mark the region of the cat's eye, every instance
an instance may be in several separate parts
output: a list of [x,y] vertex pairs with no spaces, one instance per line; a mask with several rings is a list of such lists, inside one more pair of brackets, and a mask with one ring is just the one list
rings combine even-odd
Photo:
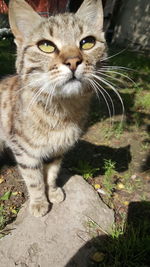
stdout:
[[56,49],[56,47],[54,43],[48,40],[42,40],[40,41],[39,41],[37,45],[39,49],[43,52],[48,53],[53,53]]
[[95,37],[91,36],[89,36],[85,38],[80,41],[80,48],[84,50],[88,50],[94,47],[96,42],[96,41]]

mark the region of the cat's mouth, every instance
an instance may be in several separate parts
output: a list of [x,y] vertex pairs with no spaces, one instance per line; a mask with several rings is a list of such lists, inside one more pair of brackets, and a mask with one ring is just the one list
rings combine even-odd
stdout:
[[66,83],[67,84],[68,83],[77,82],[81,82],[80,78],[79,80],[74,74]]
[[60,94],[67,97],[67,96],[78,95],[81,93],[82,89],[82,84],[81,80],[77,78],[74,76],[71,77],[66,81],[64,83],[61,87]]

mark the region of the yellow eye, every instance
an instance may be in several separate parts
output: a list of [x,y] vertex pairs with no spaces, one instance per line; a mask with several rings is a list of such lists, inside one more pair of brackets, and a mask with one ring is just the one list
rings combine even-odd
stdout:
[[53,53],[56,49],[56,48],[55,44],[48,40],[41,40],[43,41],[39,41],[37,45],[39,49],[43,52],[48,53]]
[[95,37],[91,36],[89,36],[85,38],[80,41],[80,48],[84,50],[88,50],[94,47],[96,42],[96,41]]

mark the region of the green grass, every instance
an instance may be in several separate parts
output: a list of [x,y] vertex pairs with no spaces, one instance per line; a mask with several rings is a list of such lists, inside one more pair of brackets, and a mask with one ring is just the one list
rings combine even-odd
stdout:
[[134,180],[130,177],[132,177],[131,171],[126,172],[122,177],[121,180],[124,185],[124,190],[129,193],[131,193],[137,191],[139,189],[143,189],[142,185],[142,181],[141,178],[138,177],[137,179],[137,176]]
[[92,260],[91,266],[98,267],[141,267],[148,267],[150,262],[150,256],[149,258],[150,248],[150,230],[149,226],[150,210],[150,202],[144,202],[139,203],[138,202],[134,205],[131,205],[131,214],[128,215],[128,223],[120,225],[114,225],[111,233],[99,238],[93,239],[93,243],[95,244],[96,252],[103,255],[105,256],[96,261]]
[[[124,51],[116,56],[110,59],[109,65],[121,67],[126,67],[132,70],[118,70],[119,73],[125,75],[129,77],[129,79],[121,75],[117,74],[110,74],[110,76],[114,77],[119,80],[114,82],[116,86],[115,87],[119,93],[124,103],[125,109],[125,113],[130,116],[128,120],[128,115],[126,121],[128,125],[138,127],[145,124],[148,117],[148,113],[150,109],[150,58],[146,55],[131,51]],[[118,49],[114,49],[109,53],[113,55],[118,52]],[[117,108],[119,111],[119,107],[117,103]],[[119,103],[119,101],[116,102]]]
[[119,139],[124,132],[125,128],[125,122],[115,121],[117,122],[114,122],[112,126],[107,128],[106,126],[103,130],[104,136],[105,139],[109,140],[114,137],[118,139]]
[[110,160],[104,160],[104,172],[105,170],[103,181],[103,185],[105,189],[109,196],[111,196],[112,192],[112,190],[113,190],[115,186],[114,182],[114,178],[113,180],[115,173],[116,175],[115,166],[115,162],[114,162]]
[[[115,56],[109,60],[112,65],[121,66],[130,68],[131,70],[129,73],[134,77],[138,78],[139,81],[141,77],[139,77],[139,75],[146,74],[150,73],[150,61],[147,55],[143,53],[126,50],[127,51],[122,51],[120,54]],[[121,49],[111,48],[110,49],[110,55],[115,55],[116,53],[121,51]],[[132,71],[133,69],[133,73]],[[135,70],[135,74],[134,72]],[[147,78],[148,80],[148,77]]]
[[137,109],[138,108],[141,109],[139,108],[146,110],[144,111],[149,111],[150,109],[150,91],[145,92],[147,91],[143,92],[145,93],[141,92],[143,93],[138,93],[136,97],[136,101],[135,105]]
[[76,173],[82,175],[85,180],[89,180],[88,179],[93,177],[95,173],[100,169],[98,168],[93,168],[88,162],[84,161],[82,161],[80,160],[77,165],[77,167],[73,167],[71,168],[72,170],[78,172]]
[[[0,197],[0,238],[6,235],[10,231],[8,231],[4,229],[7,224],[11,222],[12,218],[12,216],[15,218],[19,210],[18,208],[11,207],[8,203],[9,199],[10,201],[11,196],[15,195],[15,192],[7,191]],[[9,215],[12,214],[11,216]]]

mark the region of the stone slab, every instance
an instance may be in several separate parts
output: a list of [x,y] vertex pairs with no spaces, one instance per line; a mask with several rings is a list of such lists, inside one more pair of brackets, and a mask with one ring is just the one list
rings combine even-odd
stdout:
[[17,219],[9,228],[13,229],[9,235],[0,240],[0,267],[63,267],[67,266],[87,267],[87,259],[92,250],[88,248],[81,250],[81,254],[77,259],[77,261],[70,265],[68,263],[81,248],[84,247],[91,238],[87,232],[86,226],[89,219],[90,218],[97,223],[100,227],[106,231],[109,231],[114,221],[114,216],[113,211],[108,208],[101,200],[98,195],[94,190],[81,176],[75,175],[68,180],[64,186],[64,189],[66,193],[66,200],[60,204],[53,205],[50,212],[45,216],[41,218],[36,218],[30,215],[28,211],[27,202],[19,213]]

